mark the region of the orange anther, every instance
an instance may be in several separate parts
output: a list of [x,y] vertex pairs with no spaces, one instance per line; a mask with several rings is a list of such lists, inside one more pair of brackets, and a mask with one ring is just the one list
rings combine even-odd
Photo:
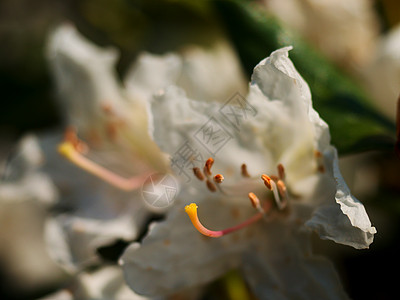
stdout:
[[251,191],[248,195],[249,198],[253,207],[256,208],[260,207],[260,202],[259,198],[253,193]]
[[208,189],[212,192],[216,192],[217,190],[216,186],[209,180],[207,178],[206,184]]
[[241,167],[241,173],[243,177],[250,177],[250,176],[247,170],[247,166],[246,164],[242,164]]
[[72,127],[68,127],[65,129],[64,136],[64,141],[68,142],[73,145],[74,148],[77,152],[82,153],[87,153],[88,151],[88,146],[82,141],[77,137],[76,129]]
[[286,186],[282,180],[279,180],[277,183],[277,187],[280,195],[282,198],[286,198],[287,190]]
[[264,182],[265,186],[269,189],[272,190],[271,179],[268,175],[264,174],[263,175],[262,173],[261,178]]
[[214,162],[214,159],[212,158],[211,158],[207,159],[207,160],[204,167],[204,172],[208,175],[210,176],[211,174],[212,176],[211,169]]
[[193,169],[194,175],[201,181],[205,180],[204,179],[204,176],[200,169],[201,168],[196,167],[194,168]]
[[222,174],[218,174],[214,176],[214,181],[217,183],[222,183],[224,179],[224,178]]
[[315,157],[317,158],[321,158],[322,157],[322,153],[320,151],[316,150],[314,153]]
[[282,164],[280,164],[277,166],[279,178],[283,180],[284,178],[285,180],[285,170]]

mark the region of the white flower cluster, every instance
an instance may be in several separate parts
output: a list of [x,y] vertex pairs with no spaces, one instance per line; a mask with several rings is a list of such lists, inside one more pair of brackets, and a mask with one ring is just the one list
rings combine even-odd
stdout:
[[[144,297],[161,298],[180,293],[196,297],[200,287],[233,269],[240,269],[255,295],[261,299],[348,299],[332,266],[327,260],[312,254],[310,236],[314,230],[322,238],[359,249],[369,247],[376,232],[362,204],[352,196],[340,173],[336,148],[331,145],[328,126],[313,108],[310,89],[289,58],[290,47],[278,49],[255,67],[247,93],[239,62],[227,44],[222,42],[211,49],[189,48],[179,54],[153,55],[141,54],[121,84],[117,78],[115,67],[118,56],[116,50],[97,47],[85,39],[70,25],[63,25],[51,34],[48,44],[48,59],[53,72],[68,129],[64,142],[60,133],[42,136],[34,143],[43,151],[44,162],[20,176],[14,182],[0,185],[1,202],[30,197],[53,205],[53,213],[49,214],[46,229],[47,247],[53,259],[76,278],[73,292],[62,291],[50,299],[140,299]],[[180,190],[173,205],[163,212],[166,220],[148,224],[152,211],[144,204],[139,190],[144,178],[153,172],[173,172],[179,181]],[[111,245],[120,240],[131,243],[120,258],[120,266],[106,264],[98,254],[99,248]],[[89,172],[78,169],[55,152],[61,142],[60,151],[70,160]],[[94,266],[99,269],[91,274],[86,268]],[[10,192],[13,184],[20,187]]]

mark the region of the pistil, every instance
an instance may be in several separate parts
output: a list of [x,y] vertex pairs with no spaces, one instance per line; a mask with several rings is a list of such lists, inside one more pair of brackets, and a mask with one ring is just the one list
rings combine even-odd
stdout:
[[262,219],[263,215],[264,214],[258,213],[254,215],[245,221],[235,226],[222,230],[216,231],[210,230],[203,226],[198,217],[197,210],[198,206],[194,203],[190,203],[192,204],[185,206],[185,211],[188,215],[194,227],[202,234],[209,237],[220,237],[233,232],[237,231],[250,225]]

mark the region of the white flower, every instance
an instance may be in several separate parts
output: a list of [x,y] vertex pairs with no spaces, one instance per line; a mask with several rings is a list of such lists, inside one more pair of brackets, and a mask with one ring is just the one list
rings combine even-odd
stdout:
[[361,74],[364,78],[365,82],[365,88],[369,91],[376,101],[375,103],[378,109],[379,109],[392,119],[395,120],[396,116],[396,102],[400,93],[400,54],[399,50],[400,46],[400,26],[398,26],[391,30],[386,36],[382,37],[378,46],[374,57],[370,64],[366,65]]
[[57,190],[47,175],[40,171],[40,167],[45,162],[37,139],[34,135],[27,135],[19,141],[18,150],[13,158],[12,156],[11,165],[5,167],[2,175],[3,179],[0,186],[0,203],[4,203],[8,202],[12,203],[28,201],[32,201],[49,205],[55,202],[58,196]]
[[[205,78],[197,75],[204,73],[202,69],[216,68],[218,59],[225,65],[232,61],[228,69],[232,78],[226,88],[216,90],[216,92],[226,91],[239,85],[242,74],[237,60],[227,45],[220,44],[215,51],[208,51],[192,48],[185,55],[169,54],[159,56],[146,53],[141,55],[126,75],[123,84],[117,79],[115,64],[119,58],[115,49],[98,47],[80,35],[72,25],[62,25],[50,35],[47,48],[47,55],[55,80],[67,126],[75,129],[67,131],[66,140],[59,148],[60,152],[73,162],[90,173],[97,176],[100,180],[61,161],[52,150],[61,138],[56,136],[49,136],[43,139],[43,148],[47,149],[45,156],[49,159],[46,169],[61,190],[61,200],[59,206],[68,210],[48,222],[47,238],[52,255],[69,270],[75,271],[75,266],[93,262],[96,258],[96,249],[109,244],[116,239],[134,240],[149,215],[148,207],[144,206],[138,190],[151,172],[168,172],[166,160],[157,146],[148,135],[146,106],[149,98],[155,93],[171,84],[181,84],[192,89],[193,93],[209,90],[204,84],[210,84]],[[220,79],[226,76],[220,72],[214,75]],[[200,81],[196,82],[192,77],[193,72]],[[207,93],[207,97],[218,97]]]
[[[156,97],[152,103],[154,138],[163,150],[171,155],[172,167],[182,176],[194,168],[196,175],[180,196],[181,201],[168,213],[166,221],[153,225],[141,244],[135,243],[128,247],[121,260],[127,282],[137,293],[151,296],[168,294],[181,289],[206,283],[220,276],[229,269],[241,267],[254,292],[262,299],[343,299],[347,298],[331,265],[322,258],[312,256],[309,241],[310,229],[317,231],[322,238],[359,248],[368,248],[376,231],[372,226],[362,204],[351,195],[338,169],[336,149],[331,145],[328,127],[312,107],[310,90],[289,59],[288,52],[291,48],[287,47],[274,52],[255,67],[249,93],[245,100],[239,94],[223,105],[213,102],[207,103],[189,99],[181,89],[172,87]],[[201,222],[197,215],[197,205],[193,203],[185,208],[194,226],[203,234],[219,238],[206,238],[194,231],[183,209],[184,203],[197,202]],[[189,145],[192,150],[188,160],[179,166],[182,146]],[[214,160],[208,159],[204,167],[200,159],[209,157],[214,153]],[[195,178],[207,177],[206,183]],[[219,173],[213,179],[211,172]],[[223,230],[213,231],[206,228]],[[234,227],[241,220],[241,224]]]
[[97,300],[144,300],[149,298],[137,295],[124,284],[123,275],[120,268],[112,265],[108,265],[94,271],[83,272],[74,280],[68,289],[64,289],[40,299],[41,300],[70,300],[74,299]]
[[[62,140],[62,136],[55,134],[42,137],[42,146],[47,162],[44,169],[52,178],[60,190],[61,198],[57,206],[61,212],[48,222],[46,233],[50,254],[71,272],[87,263],[93,263],[97,258],[97,248],[111,244],[117,239],[132,240],[136,238],[150,213],[143,203],[138,190],[150,172],[165,170],[164,159],[154,142],[149,138],[146,127],[147,121],[145,108],[140,101],[130,101],[125,90],[118,81],[115,69],[117,51],[98,47],[85,39],[70,25],[63,25],[55,30],[50,36],[48,42],[48,58],[54,74],[67,125],[75,129],[67,131],[66,140],[59,148],[69,159],[99,178],[78,169],[63,158],[56,152],[57,146]],[[75,135],[75,131],[85,141],[81,142]]]
[[264,0],[265,6],[285,23],[302,34],[311,41],[329,57],[338,62],[348,69],[356,69],[371,59],[373,51],[377,42],[379,31],[378,17],[374,10],[372,1],[357,0]]
[[124,82],[131,97],[149,100],[153,94],[170,85],[175,85],[184,89],[189,97],[206,101],[223,101],[227,99],[235,92],[245,92],[247,88],[245,77],[238,58],[229,44],[221,38],[219,41],[206,50],[195,46],[186,46],[180,54],[176,53],[169,53],[161,56],[153,55],[146,53],[141,54],[128,72]]
[[27,135],[20,140],[14,151],[10,153],[9,158],[0,171],[0,239],[2,243],[0,250],[0,259],[2,263],[2,271],[7,284],[11,283],[15,289],[23,288],[23,293],[28,293],[44,287],[49,284],[58,284],[63,275],[59,267],[48,257],[43,239],[43,228],[46,216],[46,210],[58,200],[58,192],[51,179],[40,169],[44,162],[44,158],[41,152],[38,140],[32,135]]

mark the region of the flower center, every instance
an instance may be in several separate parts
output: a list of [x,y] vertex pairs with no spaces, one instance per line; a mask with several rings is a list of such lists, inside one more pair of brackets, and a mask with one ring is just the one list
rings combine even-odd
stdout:
[[129,178],[125,178],[111,171],[91,160],[84,155],[89,151],[89,147],[77,137],[75,129],[69,128],[65,132],[64,140],[58,147],[58,152],[74,164],[95,176],[116,187],[122,190],[131,191],[140,187],[150,174],[151,173],[146,173]]
[[[216,231],[210,230],[203,226],[198,217],[197,212],[198,204],[192,203],[184,208],[195,228],[204,235],[211,237],[219,237],[246,227],[264,218],[267,218],[272,209],[275,207],[280,211],[284,210],[287,207],[289,198],[287,188],[284,182],[285,178],[285,170],[282,164],[278,164],[277,169],[278,175],[273,175],[269,176],[265,174],[261,174],[261,179],[267,189],[271,191],[274,200],[273,202],[269,196],[261,201],[254,192],[248,193],[248,197],[252,206],[259,212],[238,225],[222,230]],[[193,171],[196,178],[201,181],[205,181],[206,186],[209,191],[214,192],[218,191],[225,195],[231,196],[232,195],[221,186],[225,177],[221,174],[217,174],[212,177],[212,168],[214,161],[211,157],[205,163],[203,171],[196,167]],[[241,175],[246,178],[251,178],[247,168],[246,164],[241,164]]]

